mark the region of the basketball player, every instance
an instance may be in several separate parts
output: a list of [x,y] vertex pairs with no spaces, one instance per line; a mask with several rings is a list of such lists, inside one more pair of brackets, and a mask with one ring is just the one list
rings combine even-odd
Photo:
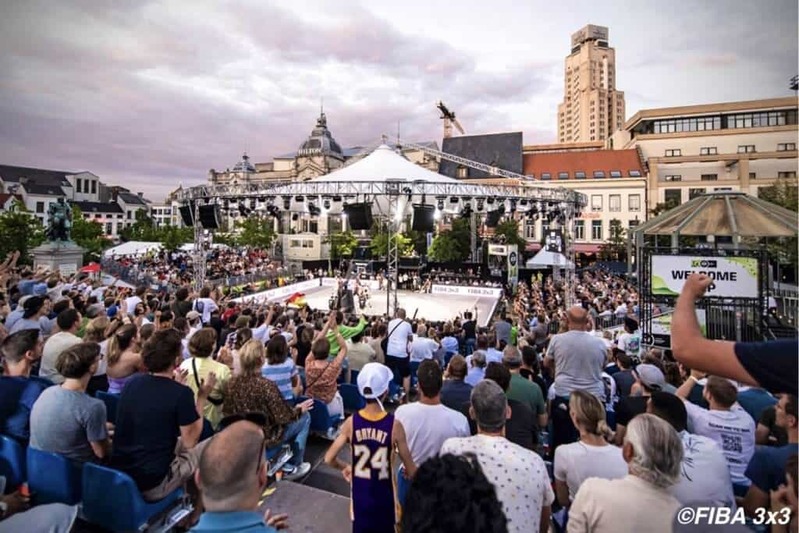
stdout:
[[[392,474],[394,470],[391,463],[392,451],[397,450],[408,477],[412,478],[416,470],[406,440],[402,424],[382,408],[393,374],[389,368],[379,363],[366,363],[357,377],[358,389],[367,401],[366,407],[355,413],[342,424],[341,432],[325,455],[325,463],[342,471],[344,478],[351,483],[351,508],[353,524],[353,533],[393,533],[399,517]],[[337,454],[349,441],[354,464],[350,465],[338,461]]]

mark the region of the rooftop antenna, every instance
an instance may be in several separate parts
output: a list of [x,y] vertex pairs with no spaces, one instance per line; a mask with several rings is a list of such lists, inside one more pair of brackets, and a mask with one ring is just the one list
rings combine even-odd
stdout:
[[396,147],[399,151],[401,148],[401,122],[399,119],[397,122],[397,140]]

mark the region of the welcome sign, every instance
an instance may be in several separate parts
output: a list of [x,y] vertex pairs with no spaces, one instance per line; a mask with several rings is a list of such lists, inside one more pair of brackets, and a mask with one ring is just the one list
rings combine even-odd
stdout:
[[740,298],[758,298],[758,263],[756,258],[746,257],[706,257],[662,255],[653,255],[651,259],[651,286],[652,294],[663,296],[675,296],[679,295],[687,278],[693,273],[707,274],[714,281],[707,292],[708,296],[717,297]]

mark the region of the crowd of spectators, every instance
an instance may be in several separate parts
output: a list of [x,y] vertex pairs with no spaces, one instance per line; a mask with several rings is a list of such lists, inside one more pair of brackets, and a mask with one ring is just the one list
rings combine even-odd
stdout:
[[[77,463],[95,461],[130,475],[146,501],[158,501],[178,487],[186,487],[195,507],[185,525],[198,531],[271,530],[284,527],[291,517],[256,512],[270,467],[265,455],[288,447],[292,457],[279,471],[281,479],[302,480],[312,468],[305,456],[313,405],[346,419],[321,437],[333,440],[324,460],[351,482],[355,531],[390,531],[398,521],[406,532],[453,531],[671,531],[677,509],[686,505],[719,505],[755,518],[764,509],[787,517],[785,527],[797,530],[796,455],[799,450],[795,345],[779,345],[779,362],[793,346],[793,374],[785,379],[775,364],[755,365],[759,347],[719,342],[707,367],[685,365],[695,355],[678,343],[674,353],[642,347],[636,289],[625,280],[597,272],[584,272],[570,284],[540,276],[520,284],[487,328],[478,327],[476,314],[465,312],[444,323],[409,316],[400,308],[393,317],[352,315],[262,302],[234,301],[208,286],[195,293],[185,283],[185,258],[163,254],[153,257],[146,272],[183,285],[178,290],[126,289],[87,278],[16,267],[16,255],[0,264],[0,356],[0,432],[24,445],[60,454]],[[11,486],[0,507],[4,518],[27,512],[28,496]],[[366,406],[347,417],[339,389],[340,382],[355,384]],[[100,390],[120,395],[114,416],[95,395]],[[390,458],[396,449],[402,464],[394,490]],[[693,325],[675,317],[675,326],[694,336]],[[353,465],[340,460],[338,451],[351,448]],[[620,327],[605,329],[602,318],[611,316]],[[224,256],[235,273],[237,254]],[[704,292],[687,283],[695,300]],[[677,310],[694,313],[684,302]],[[395,497],[403,510],[395,513]]]

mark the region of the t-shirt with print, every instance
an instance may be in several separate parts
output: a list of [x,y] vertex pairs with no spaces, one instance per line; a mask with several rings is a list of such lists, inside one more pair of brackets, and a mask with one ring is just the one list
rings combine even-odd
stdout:
[[700,502],[717,506],[734,507],[735,503],[729,468],[726,460],[719,445],[710,438],[681,431],[680,436],[683,444],[684,456],[681,464],[680,477],[677,483],[667,490],[683,505]]
[[551,505],[554,500],[554,496],[544,461],[535,453],[512,443],[503,437],[477,435],[472,437],[447,439],[442,446],[441,454],[450,453],[457,455],[474,454],[488,480],[495,486],[498,499],[502,505],[508,522],[508,533],[526,533],[539,531],[542,507]]
[[688,430],[693,433],[711,438],[720,446],[728,464],[733,484],[746,485],[751,484],[744,474],[755,449],[755,421],[736,403],[729,411],[713,410],[707,410],[685,401],[685,405],[688,417]]
[[67,390],[62,387],[54,386],[45,390],[34,405],[31,414],[31,434],[30,445],[37,449],[60,454],[74,461],[80,462],[95,461],[96,457],[89,443],[103,441],[108,437],[106,424],[107,420],[105,404],[101,401],[93,398],[82,392]]

